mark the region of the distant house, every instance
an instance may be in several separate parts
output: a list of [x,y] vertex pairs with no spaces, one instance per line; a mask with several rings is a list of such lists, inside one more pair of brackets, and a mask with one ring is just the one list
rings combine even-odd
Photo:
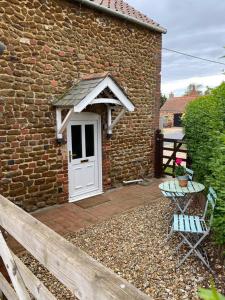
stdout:
[[0,193],[29,212],[45,206],[79,200],[102,193],[106,190],[121,184],[125,180],[137,179],[143,176],[153,176],[154,134],[159,122],[161,55],[162,35],[167,30],[123,1],[76,0],[28,1],[2,0],[0,12],[1,42],[5,44],[6,50],[0,60],[1,73],[0,80]]
[[163,127],[181,127],[181,118],[183,114],[188,103],[189,103],[198,97],[199,97],[199,92],[194,89],[187,95],[178,97],[175,97],[173,93],[171,93],[168,99],[161,108],[160,110],[160,114],[161,124],[163,124]]

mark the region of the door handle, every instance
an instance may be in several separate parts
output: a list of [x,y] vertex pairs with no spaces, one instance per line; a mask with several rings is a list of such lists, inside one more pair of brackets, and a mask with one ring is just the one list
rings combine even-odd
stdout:
[[69,152],[69,162],[72,162],[70,161],[78,155],[76,154],[72,154],[70,150]]
[[88,159],[84,159],[84,160],[79,161],[82,163],[84,163],[90,161]]

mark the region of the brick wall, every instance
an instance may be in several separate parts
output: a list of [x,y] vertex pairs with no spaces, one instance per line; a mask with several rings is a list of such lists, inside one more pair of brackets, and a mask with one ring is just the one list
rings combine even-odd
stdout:
[[160,117],[164,118],[163,119],[163,126],[166,127],[173,127],[174,125],[174,114],[173,112],[161,111],[160,112]]
[[[105,189],[117,185],[123,180],[134,179],[153,174],[153,154],[154,148],[153,137],[154,131],[158,124],[158,110],[160,90],[161,34],[149,30],[117,18],[105,15],[87,8],[83,5],[79,5],[74,1],[53,0],[46,1],[36,0],[32,1],[22,0],[2,0],[0,7],[0,40],[6,44],[7,48],[0,60],[0,168],[0,192],[14,202],[29,211],[48,205],[68,201],[67,154],[66,145],[60,146],[56,144],[55,121],[55,110],[51,104],[53,100],[85,74],[98,73],[109,71],[124,89],[136,107],[135,112],[126,115],[115,128],[111,140],[107,140],[105,130],[103,130],[103,179]],[[103,120],[106,116],[106,106],[93,108],[99,111]]]

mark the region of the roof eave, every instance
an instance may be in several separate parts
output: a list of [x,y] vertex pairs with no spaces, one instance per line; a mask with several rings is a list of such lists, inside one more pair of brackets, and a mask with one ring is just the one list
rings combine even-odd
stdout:
[[129,21],[133,23],[137,24],[148,29],[156,31],[160,33],[167,33],[167,30],[164,28],[163,27],[152,24],[149,24],[139,20],[135,18],[121,13],[113,10],[104,6],[102,6],[93,2],[89,0],[74,0],[92,8],[94,8],[100,11],[105,12],[114,16],[116,16]]

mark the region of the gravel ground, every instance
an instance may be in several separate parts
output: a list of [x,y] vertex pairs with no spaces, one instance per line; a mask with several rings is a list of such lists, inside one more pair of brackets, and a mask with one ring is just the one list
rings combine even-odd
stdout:
[[[174,250],[178,242],[176,237],[172,238],[169,242],[165,243],[169,216],[167,202],[165,205],[165,199],[158,199],[152,203],[135,209],[98,224],[66,236],[67,239],[82,249],[97,260],[133,284],[147,294],[151,295],[153,299],[159,300],[166,299],[172,300],[187,299],[198,299],[197,294],[198,287],[208,287],[211,276],[198,259],[194,257],[189,258],[178,270],[174,269],[178,258]],[[66,288],[62,285],[29,255],[21,257],[29,267],[59,299],[75,299]],[[212,267],[216,273],[215,280],[217,287],[220,292],[225,293],[225,268],[219,261],[214,258],[213,247],[212,243],[208,241],[206,247]],[[184,247],[180,254],[184,254],[186,249]]]

